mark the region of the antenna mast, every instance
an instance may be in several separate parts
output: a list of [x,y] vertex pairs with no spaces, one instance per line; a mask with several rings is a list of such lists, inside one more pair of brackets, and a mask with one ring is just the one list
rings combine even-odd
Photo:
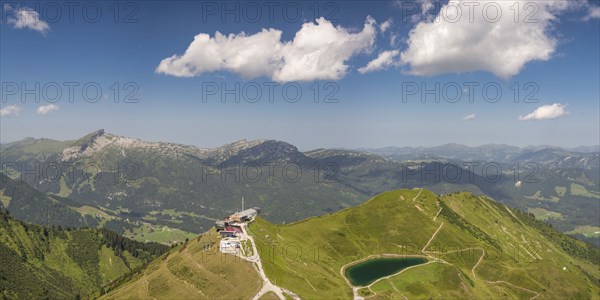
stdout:
[[244,198],[242,195],[242,205],[241,208],[243,212],[244,209]]

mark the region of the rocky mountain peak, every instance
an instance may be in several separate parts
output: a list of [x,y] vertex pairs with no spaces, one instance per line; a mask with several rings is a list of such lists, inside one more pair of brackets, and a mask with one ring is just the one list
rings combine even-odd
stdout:
[[262,161],[269,160],[267,161],[284,160],[297,161],[306,159],[306,156],[297,149],[297,147],[285,142],[274,140],[258,140],[246,143],[243,148],[239,147],[237,152],[231,154],[226,160],[235,161]]

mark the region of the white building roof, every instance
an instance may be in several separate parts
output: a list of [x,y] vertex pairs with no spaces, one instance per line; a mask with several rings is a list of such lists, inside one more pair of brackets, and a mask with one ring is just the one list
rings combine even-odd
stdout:
[[240,217],[259,213],[253,208],[251,208],[234,214],[233,216],[237,216]]

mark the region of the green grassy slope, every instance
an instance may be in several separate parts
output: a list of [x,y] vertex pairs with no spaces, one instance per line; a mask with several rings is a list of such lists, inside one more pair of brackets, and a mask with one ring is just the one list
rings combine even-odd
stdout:
[[57,227],[53,228],[30,224],[14,219],[1,210],[0,218],[0,298],[17,299],[73,299],[78,296],[86,297],[100,294],[101,287],[125,275],[135,268],[143,265],[146,260],[153,258],[166,250],[165,246],[154,244],[143,244],[124,239],[107,230],[87,229],[68,230]]
[[247,261],[228,255],[218,253],[219,239],[216,232],[204,233],[200,239],[194,239],[173,249],[159,258],[150,263],[146,268],[133,275],[128,281],[106,294],[102,299],[250,299],[258,292],[262,285],[260,278],[253,265]]
[[426,190],[399,190],[381,194],[359,206],[328,215],[313,218],[287,225],[276,225],[259,218],[250,227],[250,232],[255,236],[267,276],[273,281],[305,298],[315,299],[352,298],[352,289],[342,275],[342,267],[367,257],[387,254],[400,255],[420,255],[428,257],[430,262],[376,282],[366,290],[377,298],[531,298],[539,294],[541,298],[596,298],[600,296],[598,250],[554,230],[529,215],[511,210],[489,199],[466,193],[457,193],[440,197]]

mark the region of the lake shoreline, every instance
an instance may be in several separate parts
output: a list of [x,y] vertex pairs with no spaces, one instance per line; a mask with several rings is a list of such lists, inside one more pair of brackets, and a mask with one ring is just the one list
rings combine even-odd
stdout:
[[[428,256],[417,254],[377,254],[375,255],[370,255],[364,258],[350,262],[341,267],[340,272],[342,276],[351,288],[363,288],[368,287],[374,284],[383,279],[399,274],[405,270],[418,266],[424,265],[433,262]],[[351,282],[352,281],[346,273],[348,269],[369,261],[373,261],[379,259],[412,259],[418,258],[423,259],[423,262],[405,267],[398,270],[398,272],[383,276],[365,285],[356,285]]]

